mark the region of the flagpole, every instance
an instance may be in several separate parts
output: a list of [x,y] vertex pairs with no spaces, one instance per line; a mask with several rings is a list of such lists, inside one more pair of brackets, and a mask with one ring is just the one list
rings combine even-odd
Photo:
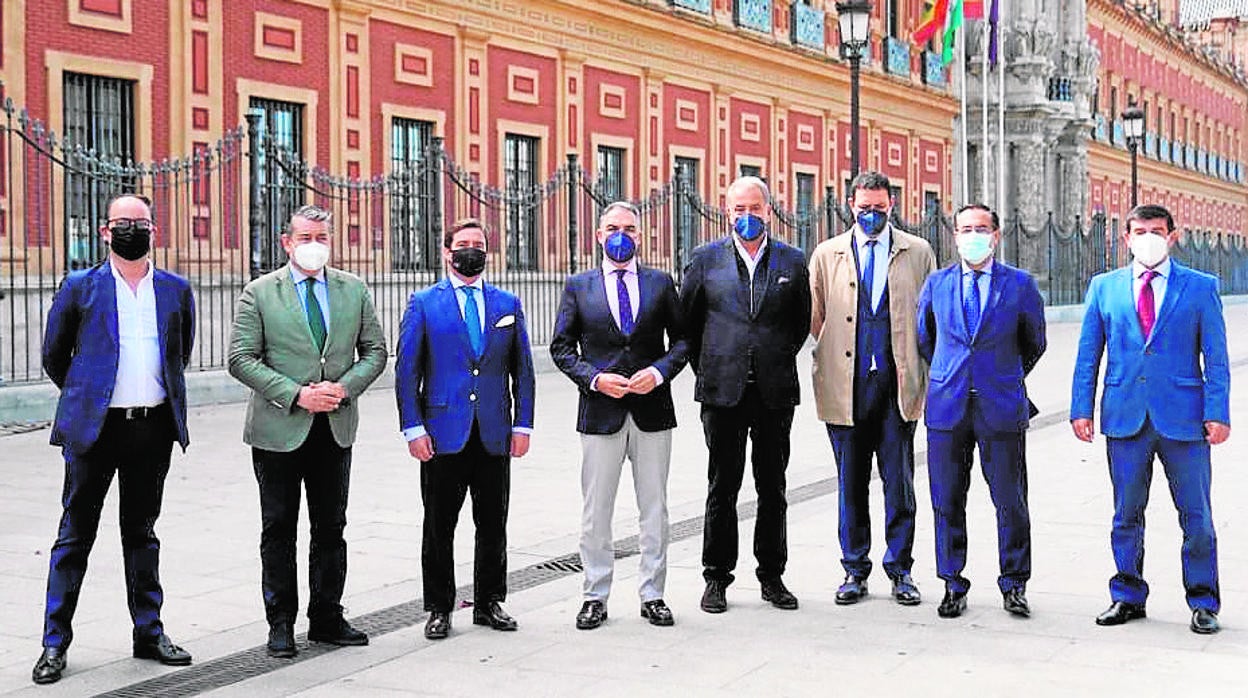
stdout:
[[989,157],[991,152],[989,137],[989,117],[988,113],[989,97],[989,78],[988,57],[989,23],[986,16],[981,21],[981,74],[980,78],[982,98],[981,121],[981,129],[983,145],[981,151],[981,191],[978,200],[987,205],[989,197]]
[[966,82],[967,78],[964,40],[965,30],[957,32],[956,39],[960,70],[960,100],[962,179],[962,204],[969,202],[969,152],[967,102],[967,93]]
[[997,11],[997,48],[996,59],[998,98],[998,156],[997,179],[997,200],[996,207],[1001,214],[1007,213],[1002,210],[1006,205],[1005,176],[1006,159],[1007,155],[1005,137],[1005,103],[1004,78],[1006,65],[1005,60],[1005,54],[1001,46],[1001,34],[1000,27],[1001,17],[1005,16],[1005,6],[1006,0],[993,0],[998,3]]

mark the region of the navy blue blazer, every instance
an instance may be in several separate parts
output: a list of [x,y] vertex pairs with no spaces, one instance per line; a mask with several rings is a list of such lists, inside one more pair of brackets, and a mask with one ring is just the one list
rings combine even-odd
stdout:
[[423,425],[432,439],[436,454],[460,453],[467,444],[475,418],[485,450],[493,455],[506,455],[510,450],[510,437],[514,427],[533,429],[535,382],[530,343],[519,297],[488,284],[483,284],[485,309],[485,347],[480,358],[474,355],[453,286],[447,278],[412,295],[402,319],[396,361],[395,389],[402,431]]
[[[638,265],[639,306],[633,331],[628,335],[623,334],[610,311],[601,267],[572,276],[567,279],[556,319],[550,350],[556,365],[577,384],[580,392],[577,426],[578,432],[592,434],[613,434],[623,426],[625,416],[631,414],[639,429],[649,432],[675,428],[676,420],[669,383],[687,364],[687,346],[681,309],[673,280],[668,273]],[[592,380],[600,372],[609,372],[629,376],[649,366],[655,366],[665,381],[646,395],[629,394],[617,400],[590,388]]]
[[1033,278],[1026,271],[995,261],[989,280],[988,296],[975,337],[970,336],[963,312],[962,271],[960,262],[940,270],[928,277],[920,294],[917,319],[919,353],[930,365],[930,379],[926,401],[925,424],[929,429],[952,430],[961,422],[969,403],[969,390],[976,389],[985,425],[994,432],[1020,432],[1026,430],[1030,419],[1036,412],[1026,394],[1024,379],[1043,354],[1047,346],[1043,299]]
[[764,404],[771,409],[798,405],[801,399],[795,358],[810,332],[811,294],[805,253],[774,238],[767,239],[766,263],[756,270],[759,291],[752,298],[732,236],[696,248],[684,272],[680,292],[688,334],[690,362],[696,372],[695,399],[703,404],[726,407],[738,404],[744,394],[752,353],[757,387]]
[[[104,423],[116,379],[119,357],[118,319],[115,281],[110,263],[106,261],[94,267],[69,273],[55,295],[48,316],[42,351],[42,364],[47,375],[61,390],[50,440],[53,445],[60,445],[68,452],[80,454],[90,449],[98,439]],[[161,352],[162,378],[175,423],[177,440],[184,450],[189,443],[186,421],[186,396],[184,370],[190,361],[195,331],[195,313],[192,289],[188,280],[169,272],[155,268],[153,278]]]

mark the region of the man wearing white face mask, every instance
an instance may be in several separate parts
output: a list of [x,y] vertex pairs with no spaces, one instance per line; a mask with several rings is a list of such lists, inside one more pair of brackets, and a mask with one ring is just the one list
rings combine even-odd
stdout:
[[1023,379],[1047,349],[1043,298],[1029,273],[992,259],[1000,237],[998,215],[982,204],[967,204],[955,214],[955,239],[961,262],[934,273],[926,280],[918,302],[919,353],[931,365],[925,415],[927,431],[929,481],[934,514],[937,572],[947,587],[937,615],[952,619],[964,613],[970,581],[961,575],[967,558],[966,504],[975,446],[979,448],[981,467],[997,511],[999,562],[998,585],[1006,612],[1023,618],[1031,615],[1024,588],[1030,576],[1030,531],[1024,434],[1036,410],[1027,397]]
[[1201,635],[1218,632],[1220,603],[1216,538],[1211,511],[1211,447],[1229,438],[1229,370],[1225,325],[1216,277],[1187,268],[1171,260],[1168,253],[1178,238],[1171,214],[1162,206],[1140,205],[1127,214],[1125,239],[1135,257],[1131,265],[1094,277],[1089,286],[1072,390],[1071,423],[1076,438],[1092,442],[1096,380],[1103,354],[1107,356],[1101,411],[1101,430],[1106,439],[1115,510],[1110,541],[1118,572],[1110,579],[1111,606],[1096,619],[1097,625],[1118,625],[1144,617],[1149,588],[1143,577],[1144,516],[1149,494],[1154,457],[1161,460],[1183,533],[1182,578],[1192,616],[1190,630]]
[[389,352],[368,290],[359,277],[327,266],[330,254],[330,212],[315,206],[304,206],[295,211],[281,240],[291,263],[247,284],[238,302],[229,355],[229,373],[252,389],[243,440],[252,446],[253,465],[260,492],[262,528],[261,535],[262,587],[269,630],[267,650],[271,657],[292,657],[296,654],[293,627],[299,609],[295,554],[301,482],[306,489],[311,530],[309,584],[309,640],[339,645],[366,645],[369,638],[345,621],[341,601],[346,578],[346,545],[344,537],[352,447],[358,422],[355,400],[383,371]]

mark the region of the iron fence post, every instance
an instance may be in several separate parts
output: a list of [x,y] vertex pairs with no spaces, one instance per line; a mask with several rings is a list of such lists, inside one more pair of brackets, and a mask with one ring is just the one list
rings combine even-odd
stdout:
[[[435,243],[440,251],[444,235],[443,231],[444,223],[443,198],[444,192],[444,164],[443,137],[435,136],[430,141],[430,152],[427,158],[430,167],[431,189],[431,205],[430,225],[432,229]],[[433,269],[435,280],[441,280],[445,271],[443,264],[435,264]]]
[[577,244],[578,232],[577,179],[579,171],[578,162],[578,154],[568,152],[567,157],[568,177],[567,181],[568,235],[568,271],[569,275],[577,273]]
[[254,280],[261,275],[262,250],[261,245],[264,233],[264,210],[261,199],[260,169],[260,121],[262,117],[262,110],[252,108],[248,110],[245,117],[248,125],[248,134],[249,204],[250,259],[249,270],[250,278]]

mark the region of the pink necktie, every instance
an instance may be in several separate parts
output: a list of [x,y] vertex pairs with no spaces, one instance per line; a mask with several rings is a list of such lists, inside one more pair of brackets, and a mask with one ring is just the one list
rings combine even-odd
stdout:
[[1150,282],[1159,274],[1153,270],[1147,270],[1141,274],[1143,284],[1138,298],[1137,311],[1144,339],[1148,340],[1156,318],[1154,292]]

